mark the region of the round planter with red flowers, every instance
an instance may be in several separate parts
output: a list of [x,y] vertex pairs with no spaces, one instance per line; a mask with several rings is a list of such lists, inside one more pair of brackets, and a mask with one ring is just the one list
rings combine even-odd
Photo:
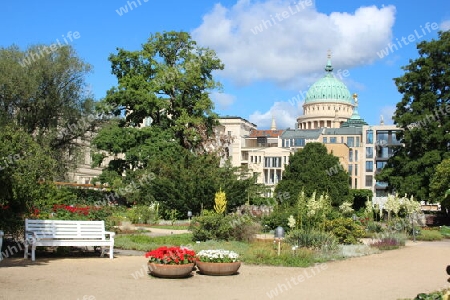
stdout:
[[184,278],[189,277],[192,273],[195,264],[193,263],[177,265],[163,264],[151,263],[149,262],[148,264],[150,275],[161,278]]
[[148,252],[144,255],[149,259],[148,266],[150,275],[162,278],[182,278],[189,277],[194,268],[195,262],[195,251],[182,247],[166,247],[164,246]]

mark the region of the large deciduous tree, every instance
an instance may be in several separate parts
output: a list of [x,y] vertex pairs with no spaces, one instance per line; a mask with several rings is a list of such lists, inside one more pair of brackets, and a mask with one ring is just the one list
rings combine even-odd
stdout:
[[33,45],[22,51],[16,46],[0,49],[0,126],[9,125],[16,126],[32,136],[34,140],[43,146],[48,146],[51,151],[49,155],[59,161],[59,179],[63,178],[72,164],[75,151],[77,147],[76,139],[82,136],[91,129],[96,117],[88,118],[93,113],[94,107],[93,101],[86,88],[85,76],[90,72],[91,66],[81,60],[71,46],[65,46],[49,51],[50,47],[43,45]]
[[111,89],[108,93],[106,100],[110,103],[120,105],[126,115],[125,126],[135,126],[143,122],[145,118],[151,118],[152,127],[157,127],[170,130],[177,142],[184,148],[201,152],[205,150],[206,144],[213,134],[213,129],[217,124],[217,117],[213,111],[214,105],[208,94],[214,89],[220,88],[220,84],[213,79],[212,72],[216,70],[222,70],[223,66],[213,50],[197,46],[188,33],[184,32],[165,32],[151,35],[147,43],[143,44],[141,50],[135,51],[129,51],[119,48],[117,54],[112,54],[109,58],[112,64],[112,73],[117,76],[118,86]]
[[398,135],[405,147],[398,147],[377,179],[388,182],[389,188],[403,194],[412,194],[419,200],[430,201],[430,180],[435,172],[435,168],[444,159],[450,157],[450,31],[439,32],[439,39],[421,42],[417,46],[419,57],[410,61],[409,65],[402,67],[406,74],[395,79],[398,90],[403,96],[401,101],[397,105],[393,118],[395,124],[405,130]]
[[230,209],[245,202],[248,198],[250,186],[254,185],[255,179],[248,176],[245,170],[239,170],[228,165],[222,166],[220,147],[230,142],[229,138],[219,134],[217,116],[213,111],[214,105],[208,94],[221,85],[212,78],[213,71],[223,69],[223,65],[212,50],[198,47],[187,32],[165,32],[151,35],[147,43],[143,44],[141,50],[133,51],[118,49],[117,53],[110,56],[113,74],[117,76],[118,85],[109,90],[104,102],[115,107],[113,113],[123,118],[111,123],[100,131],[93,141],[98,151],[94,158],[95,163],[99,164],[109,155],[115,156],[99,178],[100,182],[107,182],[117,189],[139,181],[139,177],[150,172],[156,175],[151,182],[139,185],[132,192],[125,195],[128,202],[147,203],[157,201],[162,205],[163,213],[175,209],[184,215],[189,210],[198,213],[202,207],[212,209],[214,204],[214,195],[220,188],[227,193]]
[[349,175],[341,166],[338,158],[327,152],[327,148],[322,143],[308,143],[305,147],[294,154],[290,156],[289,163],[286,167],[281,181],[277,185],[276,190],[276,194],[288,192],[291,196],[288,200],[296,202],[298,194],[303,190],[307,196],[311,196],[315,191],[318,195],[328,193],[331,199],[333,206],[339,206],[342,202],[352,200],[350,196]]

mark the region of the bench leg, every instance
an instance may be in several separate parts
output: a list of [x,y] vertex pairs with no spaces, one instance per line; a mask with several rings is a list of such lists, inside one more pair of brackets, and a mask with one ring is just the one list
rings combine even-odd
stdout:
[[24,259],[27,259],[28,257],[28,242],[29,241],[25,240],[24,245]]
[[32,261],[35,261],[35,252],[36,248],[35,244],[33,244],[31,250],[31,257]]

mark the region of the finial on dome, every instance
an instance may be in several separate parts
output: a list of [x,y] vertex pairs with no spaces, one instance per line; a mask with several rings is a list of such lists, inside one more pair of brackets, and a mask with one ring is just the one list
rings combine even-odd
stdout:
[[329,73],[331,73],[333,70],[333,68],[331,64],[331,51],[330,48],[327,52],[327,57],[328,59],[326,67],[325,66],[325,71]]
[[355,92],[352,96],[354,100],[356,106],[358,103],[358,96]]

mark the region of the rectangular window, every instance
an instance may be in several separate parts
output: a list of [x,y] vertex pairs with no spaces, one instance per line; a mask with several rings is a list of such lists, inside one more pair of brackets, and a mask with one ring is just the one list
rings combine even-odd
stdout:
[[379,172],[384,168],[387,163],[388,162],[377,162],[376,165],[377,170],[375,171]]
[[388,147],[379,147],[377,152],[377,156],[378,158],[382,158],[386,159],[390,157],[391,152]]
[[367,161],[366,164],[366,172],[373,172],[373,161]]
[[326,144],[327,142],[327,137],[323,137],[323,143]]
[[367,187],[371,187],[373,184],[373,176],[371,175],[366,175],[365,180],[365,186]]
[[353,149],[349,149],[349,162],[353,162]]
[[358,160],[358,150],[355,150],[355,162],[359,161]]
[[373,158],[373,148],[371,147],[366,147],[366,158]]
[[341,142],[343,145],[344,141],[344,137],[341,137]]
[[295,141],[295,146],[299,146],[301,147],[305,146],[305,139],[303,138],[296,138]]
[[336,137],[330,137],[330,143],[337,143],[337,141]]
[[376,136],[376,140],[379,145],[387,145],[388,141],[388,131],[377,131]]
[[353,174],[353,166],[354,165],[350,164],[348,166],[348,172],[351,177]]
[[355,176],[358,176],[358,164],[355,164]]
[[354,137],[347,137],[347,146],[350,147],[354,147]]
[[360,136],[356,137],[356,147],[360,147],[360,137],[358,137]]
[[264,167],[267,168],[281,168],[282,158],[280,157],[265,157]]
[[373,130],[367,130],[366,133],[366,143],[371,144],[373,143]]
[[399,145],[401,144],[401,140],[397,138],[397,131],[393,131],[392,133],[391,142],[393,145]]

